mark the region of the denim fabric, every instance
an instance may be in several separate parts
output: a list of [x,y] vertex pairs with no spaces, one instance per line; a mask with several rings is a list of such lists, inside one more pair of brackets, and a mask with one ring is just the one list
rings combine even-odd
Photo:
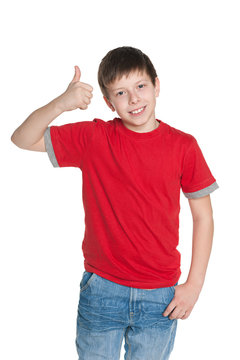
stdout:
[[78,307],[76,344],[79,360],[119,360],[123,339],[125,340],[124,349],[125,349],[124,360],[168,360],[173,347],[176,333],[177,323],[177,319],[171,320],[167,317],[163,317],[163,312],[174,297],[175,290],[174,286],[148,290],[129,287],[118,284],[101,277],[94,273],[84,271],[80,285],[80,295]]

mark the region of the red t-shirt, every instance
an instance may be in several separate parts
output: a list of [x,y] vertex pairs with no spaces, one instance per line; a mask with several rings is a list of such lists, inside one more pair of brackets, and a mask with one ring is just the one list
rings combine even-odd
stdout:
[[82,246],[84,258],[84,266],[86,271],[95,273],[104,278],[122,285],[144,289],[149,289],[172,286],[178,281],[181,273],[180,266],[180,254],[177,249],[179,236],[180,188],[187,198],[195,198],[207,195],[218,188],[216,181],[212,174],[194,137],[159,120],[159,126],[154,130],[144,133],[135,132],[127,128],[119,117],[106,122],[99,119],[48,127],[44,134],[47,153],[54,167],[79,167],[82,172],[82,197],[85,214],[85,231]]

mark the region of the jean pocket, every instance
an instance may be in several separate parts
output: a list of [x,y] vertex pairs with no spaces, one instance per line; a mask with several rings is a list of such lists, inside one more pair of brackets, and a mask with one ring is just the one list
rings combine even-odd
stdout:
[[92,281],[96,276],[96,274],[91,272],[84,271],[81,282],[80,283],[80,293],[87,289]]
[[169,287],[169,288],[172,292],[174,296],[175,294],[175,288],[178,284],[178,282],[173,286]]

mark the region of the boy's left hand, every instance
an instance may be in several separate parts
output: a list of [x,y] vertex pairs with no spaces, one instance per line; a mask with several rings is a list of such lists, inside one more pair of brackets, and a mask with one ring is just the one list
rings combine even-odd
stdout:
[[190,284],[186,283],[179,285],[175,286],[175,295],[173,299],[164,311],[163,316],[169,316],[169,319],[173,320],[174,319],[187,319],[189,316],[194,306],[198,299],[200,292],[197,288]]

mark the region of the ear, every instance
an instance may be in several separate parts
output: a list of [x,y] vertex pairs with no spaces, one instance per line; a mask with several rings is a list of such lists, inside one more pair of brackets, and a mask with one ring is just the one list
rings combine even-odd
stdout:
[[158,77],[156,77],[155,80],[155,96],[158,97],[160,92],[160,81]]
[[104,96],[103,97],[108,107],[113,111],[115,111],[115,109],[111,102]]

